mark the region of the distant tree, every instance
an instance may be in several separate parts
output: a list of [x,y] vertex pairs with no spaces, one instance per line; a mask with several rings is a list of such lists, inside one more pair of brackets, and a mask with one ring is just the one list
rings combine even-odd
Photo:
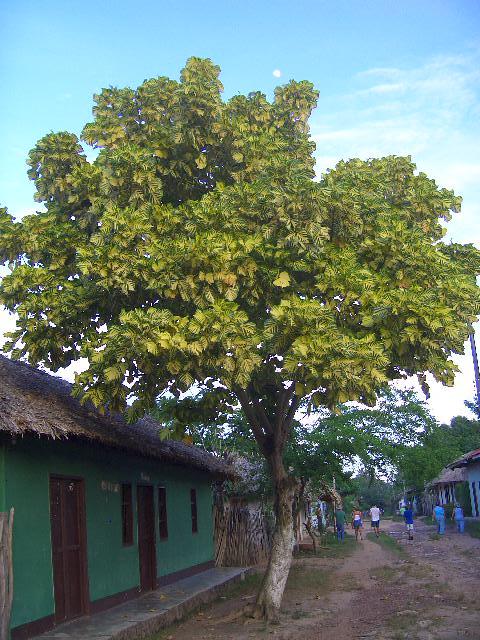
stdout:
[[396,492],[396,488],[394,484],[383,479],[376,477],[369,473],[362,471],[352,478],[350,482],[356,499],[361,509],[366,510],[375,505],[384,510],[390,510]]
[[450,354],[461,352],[480,307],[476,277],[480,270],[480,253],[471,245],[445,244],[443,222],[460,208],[460,199],[417,170],[410,158],[394,157],[343,162],[316,181],[308,120],[319,94],[309,82],[294,82],[276,89],[272,102],[259,92],[222,101],[219,69],[209,60],[190,58],[178,81],[163,77],[147,80],[136,89],[105,88],[95,99],[94,120],[83,128],[82,142],[100,150],[95,162],[88,162],[81,142],[71,132],[51,133],[40,140],[29,155],[29,174],[37,188],[36,198],[47,210],[16,222],[4,210],[0,215],[0,259],[13,269],[0,289],[0,301],[18,316],[18,326],[6,351],[56,370],[83,356],[89,360],[88,370],[76,378],[75,393],[107,410],[127,410],[131,419],[151,410],[160,394],[167,390],[175,396],[196,386],[226,402],[240,404],[261,453],[268,462],[275,491],[276,526],[270,560],[253,614],[273,618],[278,613],[291,561],[293,495],[297,481],[284,465],[284,453],[296,413],[301,404],[332,408],[351,399],[374,405],[378,389],[390,380],[416,374],[425,386],[425,371],[443,383],[452,384],[455,367]]
[[403,447],[398,451],[397,465],[399,476],[405,483],[407,487],[422,490],[425,484],[437,476],[446,465],[469,451],[480,447],[480,421],[472,420],[462,416],[452,418],[450,425],[433,423],[420,437],[416,447]]

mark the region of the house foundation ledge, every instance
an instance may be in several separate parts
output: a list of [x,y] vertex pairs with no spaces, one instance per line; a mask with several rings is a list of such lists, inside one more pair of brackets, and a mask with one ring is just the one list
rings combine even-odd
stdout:
[[217,598],[228,585],[244,579],[249,572],[249,568],[227,567],[218,567],[206,570],[164,586],[102,612],[80,618],[60,625],[44,633],[29,637],[36,640],[139,640],[150,636],[173,623],[182,619],[192,610]]

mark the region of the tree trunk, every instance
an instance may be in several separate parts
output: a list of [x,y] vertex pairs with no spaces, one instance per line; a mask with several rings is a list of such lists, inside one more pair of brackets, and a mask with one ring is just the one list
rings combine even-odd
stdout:
[[13,595],[13,570],[12,547],[14,509],[12,508],[9,513],[0,513],[0,640],[5,640],[9,637],[10,619],[12,607]]
[[277,452],[268,458],[274,482],[275,492],[275,510],[276,522],[272,542],[272,546],[267,569],[258,595],[253,614],[255,618],[261,618],[275,622],[278,618],[282,599],[292,560],[293,538],[293,521],[292,508],[296,481],[287,475],[284,468],[281,454]]

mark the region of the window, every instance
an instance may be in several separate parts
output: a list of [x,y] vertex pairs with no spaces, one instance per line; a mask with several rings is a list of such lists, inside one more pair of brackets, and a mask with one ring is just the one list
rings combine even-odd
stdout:
[[197,508],[196,489],[190,489],[191,512],[192,528],[192,533],[198,532]]
[[158,487],[158,506],[159,528],[159,533],[160,539],[167,539],[168,537],[167,505],[166,500],[166,489],[163,487]]
[[129,546],[133,545],[133,516],[132,493],[132,488],[131,484],[122,484],[122,491],[121,495],[122,499],[122,542],[124,546]]

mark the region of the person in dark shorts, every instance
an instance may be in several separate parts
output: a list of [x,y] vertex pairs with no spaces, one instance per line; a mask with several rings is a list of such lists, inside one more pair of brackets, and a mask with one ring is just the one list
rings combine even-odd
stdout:
[[374,530],[374,532],[377,538],[379,537],[380,517],[380,509],[375,505],[370,508],[371,526]]
[[352,511],[352,527],[354,530],[356,539],[358,542],[358,538],[363,541],[362,530],[363,526],[362,515],[361,509],[357,508]]
[[337,533],[337,539],[342,542],[344,541],[345,533],[345,524],[346,516],[340,504],[339,507],[335,512],[336,523]]
[[403,515],[405,522],[409,540],[413,540],[413,532],[414,528],[413,511],[411,505],[407,504],[405,509]]

